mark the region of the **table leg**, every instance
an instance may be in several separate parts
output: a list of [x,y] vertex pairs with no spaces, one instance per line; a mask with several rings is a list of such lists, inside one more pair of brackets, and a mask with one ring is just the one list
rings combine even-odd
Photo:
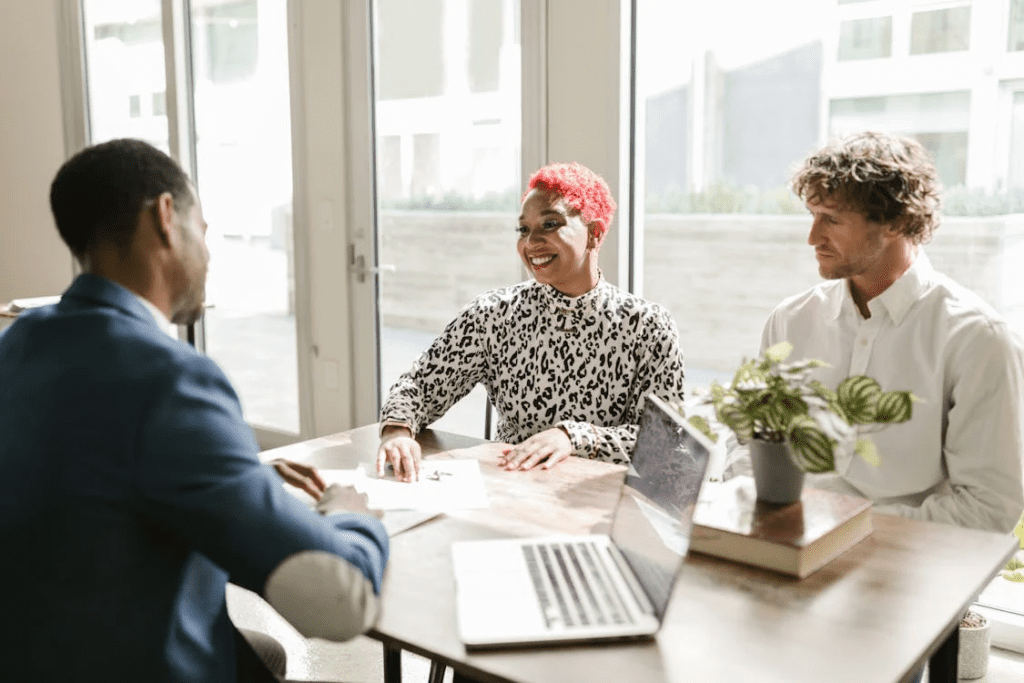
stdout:
[[401,657],[402,649],[383,644],[383,655],[384,683],[401,683],[402,678],[401,673]]
[[929,660],[929,683],[957,683],[958,677],[959,619],[950,634]]
[[431,661],[431,663],[428,678],[428,683],[443,683],[445,673],[447,666],[436,661]]

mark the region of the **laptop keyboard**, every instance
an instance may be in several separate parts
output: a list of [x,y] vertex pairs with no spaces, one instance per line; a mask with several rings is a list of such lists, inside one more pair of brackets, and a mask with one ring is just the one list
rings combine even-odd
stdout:
[[[612,625],[633,624],[634,619],[615,581],[611,578],[610,571],[620,571],[609,548],[601,548],[591,542],[530,544],[522,546],[522,552],[548,629],[560,625],[567,628],[593,625]],[[636,605],[636,599],[629,601]]]

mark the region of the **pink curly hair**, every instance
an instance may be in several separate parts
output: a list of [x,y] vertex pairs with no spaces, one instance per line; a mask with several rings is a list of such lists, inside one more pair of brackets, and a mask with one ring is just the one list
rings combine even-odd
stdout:
[[608,230],[616,209],[616,204],[606,183],[600,176],[577,162],[569,163],[551,163],[534,172],[529,179],[526,194],[535,188],[558,195],[564,199],[569,206],[580,212],[583,220],[587,225],[596,224],[599,236]]

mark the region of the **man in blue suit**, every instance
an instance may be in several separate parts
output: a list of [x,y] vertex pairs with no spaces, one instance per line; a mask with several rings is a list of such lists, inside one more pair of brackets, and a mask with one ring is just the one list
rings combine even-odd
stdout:
[[260,594],[305,636],[344,640],[366,630],[375,620],[389,542],[380,521],[363,514],[331,514],[353,503],[341,494],[318,515],[286,493],[276,472],[257,460],[258,449],[228,379],[211,360],[165,333],[170,324],[196,321],[202,309],[208,258],[202,210],[191,183],[173,159],[142,141],[116,140],[83,150],[61,168],[51,186],[51,206],[59,232],[83,269],[58,304],[26,313],[0,335],[0,548],[0,585],[5,586],[2,645],[5,680],[227,682],[272,679],[232,625],[224,603],[227,580]]

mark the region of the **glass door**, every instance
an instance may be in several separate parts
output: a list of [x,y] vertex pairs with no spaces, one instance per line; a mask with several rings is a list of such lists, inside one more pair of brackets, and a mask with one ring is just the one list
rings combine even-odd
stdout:
[[83,20],[83,39],[87,77],[89,141],[94,144],[121,137],[131,137],[144,140],[167,152],[169,140],[165,96],[165,60],[161,0],[84,0],[82,8]]
[[[520,282],[522,275],[515,247],[515,228],[521,192],[521,69],[518,0],[377,0],[373,5],[377,207],[380,323],[379,346],[381,397],[385,397],[391,386],[464,305],[484,291]],[[487,396],[480,385],[435,424],[436,428],[483,437]]]
[[[263,443],[282,443],[299,438],[300,420],[295,303],[295,264],[292,229],[292,175],[287,0],[82,0],[90,145],[117,137],[141,138],[172,154],[171,131],[178,131],[183,166],[190,172],[194,158],[196,184],[209,228],[207,239],[211,256],[204,330],[197,343],[224,369],[240,396],[244,414]],[[187,104],[174,108],[167,97],[168,55],[174,55],[177,90]]]
[[292,229],[292,173],[287,16],[287,0],[192,0],[190,37],[194,101],[195,153],[198,185],[209,230],[206,238],[212,256],[207,286],[206,351],[223,368],[238,391],[248,423],[255,426],[296,435],[300,432],[297,363],[294,239]]

